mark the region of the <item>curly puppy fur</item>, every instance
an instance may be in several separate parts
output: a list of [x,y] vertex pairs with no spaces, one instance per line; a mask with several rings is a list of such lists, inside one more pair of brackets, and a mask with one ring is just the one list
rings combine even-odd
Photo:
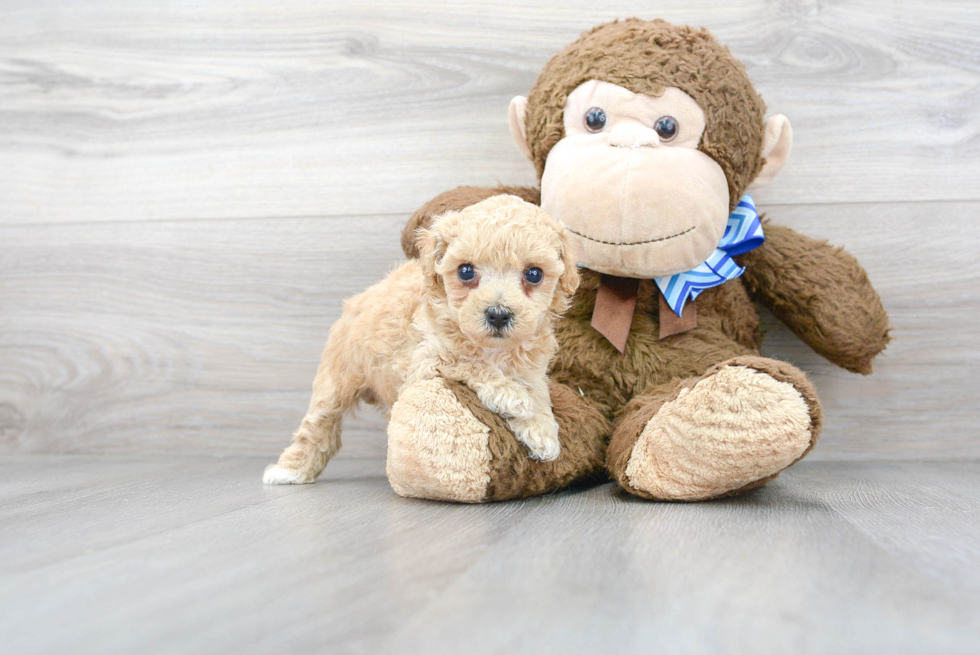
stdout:
[[[535,206],[515,196],[501,195],[434,219],[430,227],[419,229],[416,243],[421,257],[400,266],[383,281],[344,303],[344,312],[332,328],[313,387],[313,395],[306,417],[277,464],[269,465],[263,479],[268,484],[311,483],[340,447],[341,417],[361,400],[391,407],[402,385],[438,377],[465,383],[487,408],[501,416],[534,458],[549,462],[559,456],[558,426],[552,414],[546,370],[558,347],[552,326],[577,289],[579,279],[565,229]],[[490,312],[502,313],[509,317],[503,326],[490,324]],[[466,263],[476,271],[472,279],[464,280],[456,273]],[[525,274],[534,267],[542,270],[542,281],[532,284]]]
[[405,253],[411,258],[418,257],[418,250],[416,242],[418,228],[428,228],[432,217],[473,205],[491,196],[500,194],[517,196],[534,205],[540,205],[540,189],[517,186],[502,186],[494,188],[493,193],[487,193],[485,188],[479,187],[459,187],[451,197],[439,196],[427,203],[412,215],[403,230],[401,237],[401,245]]

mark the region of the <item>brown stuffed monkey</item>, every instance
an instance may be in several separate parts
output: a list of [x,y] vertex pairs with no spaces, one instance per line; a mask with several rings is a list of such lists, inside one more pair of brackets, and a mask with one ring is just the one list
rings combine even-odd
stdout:
[[388,479],[401,495],[468,502],[518,498],[552,491],[580,479],[608,474],[629,493],[655,500],[698,500],[722,497],[757,487],[803,457],[813,447],[822,425],[818,396],[802,372],[790,364],[759,356],[761,335],[753,298],[767,307],[816,352],[849,371],[865,374],[889,340],[887,316],[861,265],[846,252],[783,227],[760,222],[746,190],[770,181],[788,159],[793,135],[785,116],[764,119],[765,106],[751,85],[743,66],[706,31],[633,18],[596,27],[549,61],[528,96],[512,100],[509,126],[518,146],[536,167],[541,188],[463,188],[442,194],[417,211],[403,231],[403,248],[411,257],[415,230],[443,211],[465,207],[492,195],[510,193],[540,205],[574,234],[583,281],[566,316],[558,323],[559,352],[551,370],[551,394],[563,448],[556,461],[531,460],[500,418],[487,411],[466,386],[437,378],[402,389],[389,423]]

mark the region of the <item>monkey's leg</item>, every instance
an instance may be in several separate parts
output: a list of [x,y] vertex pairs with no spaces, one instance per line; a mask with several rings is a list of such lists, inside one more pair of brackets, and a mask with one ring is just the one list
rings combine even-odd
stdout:
[[561,452],[557,459],[546,462],[530,459],[528,449],[516,440],[505,421],[485,408],[472,390],[462,384],[436,377],[405,387],[392,409],[388,430],[387,474],[393,489],[401,496],[474,503],[512,499],[548,493],[582,478],[602,473],[605,456],[605,446],[612,426],[592,403],[565,386],[553,383],[549,384],[554,416],[558,423]]
[[358,389],[351,384],[345,384],[345,380],[335,380],[326,369],[321,369],[316,381],[309,408],[300,426],[293,436],[291,445],[284,450],[276,464],[268,465],[262,479],[265,484],[299,484],[312,483],[341,446],[342,415],[356,403]]
[[814,389],[802,372],[789,364],[758,356],[740,356],[716,366],[701,376],[657,386],[631,400],[617,420],[607,456],[607,467],[611,475],[630,493],[651,499],[692,501],[723,497],[758,487],[803,457],[816,442],[822,421],[822,411]]

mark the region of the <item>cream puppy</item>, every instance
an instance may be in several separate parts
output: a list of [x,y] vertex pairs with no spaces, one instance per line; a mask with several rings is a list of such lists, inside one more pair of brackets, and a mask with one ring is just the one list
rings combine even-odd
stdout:
[[278,462],[266,468],[263,479],[266,484],[312,483],[341,445],[341,417],[361,400],[391,408],[402,385],[439,376],[469,385],[487,408],[505,418],[519,441],[527,447],[532,458],[554,460],[560,453],[557,425],[552,414],[546,370],[558,347],[553,332],[554,319],[565,310],[580,281],[566,230],[537,207],[514,196],[495,196],[459,212],[451,212],[435,219],[429,229],[418,230],[419,259],[405,263],[367,291],[346,301],[342,315],[332,328],[319,367],[308,412]]

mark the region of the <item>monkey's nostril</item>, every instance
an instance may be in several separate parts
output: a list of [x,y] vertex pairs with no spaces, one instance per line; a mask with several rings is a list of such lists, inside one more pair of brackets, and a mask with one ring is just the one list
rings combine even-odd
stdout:
[[487,323],[496,330],[502,330],[510,323],[513,317],[513,313],[504,307],[496,306],[485,309],[485,314]]

